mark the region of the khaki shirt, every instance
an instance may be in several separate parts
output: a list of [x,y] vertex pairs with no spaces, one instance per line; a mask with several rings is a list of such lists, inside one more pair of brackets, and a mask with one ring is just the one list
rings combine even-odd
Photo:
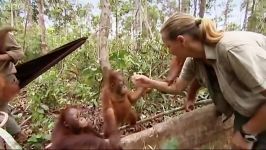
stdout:
[[[262,103],[266,102],[266,97],[259,93],[266,89],[266,37],[261,34],[251,32],[237,31],[233,31],[231,32],[225,32],[223,37],[215,47],[205,46],[205,51],[207,62],[211,64],[214,69],[218,79],[219,85],[224,96],[228,103],[232,106],[234,110],[245,116],[249,117],[253,115]],[[202,62],[203,61],[191,58],[187,58],[185,62],[181,73],[180,78],[185,80],[190,81],[194,78],[199,79],[202,84],[206,84],[206,72]]]
[[0,61],[0,72],[1,72],[7,75],[13,74],[17,72],[15,66],[15,64],[16,62],[24,57],[24,53],[22,49],[19,45],[14,38],[15,37],[11,34],[8,34],[8,38],[6,42],[6,53],[14,60],[10,61]]

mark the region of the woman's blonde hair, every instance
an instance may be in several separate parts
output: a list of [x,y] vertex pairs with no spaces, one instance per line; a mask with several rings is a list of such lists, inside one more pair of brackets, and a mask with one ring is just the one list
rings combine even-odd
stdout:
[[190,15],[182,13],[175,13],[166,21],[161,29],[160,33],[165,33],[167,38],[170,40],[173,40],[179,35],[185,34],[189,34],[195,38],[204,42],[205,43],[210,45],[218,43],[219,41],[223,36],[223,32],[216,29],[216,25],[215,24],[212,20],[208,19],[197,19],[194,17]]

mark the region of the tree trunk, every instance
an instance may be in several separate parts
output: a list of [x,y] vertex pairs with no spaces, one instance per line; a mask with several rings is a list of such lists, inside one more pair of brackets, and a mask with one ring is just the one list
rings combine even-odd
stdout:
[[166,8],[164,9],[169,10],[168,14],[166,15],[170,16],[174,13],[179,9],[178,6],[177,2],[174,0],[169,0],[164,2],[167,3],[166,6]]
[[230,1],[231,0],[227,0],[224,13],[224,30],[228,29],[227,28],[227,22],[229,13]]
[[178,9],[180,13],[181,11],[181,2],[182,4],[181,0],[178,0]]
[[194,0],[194,11],[193,16],[196,17],[197,9],[197,0]]
[[111,66],[109,61],[109,57],[108,44],[107,46],[108,41],[109,31],[111,27],[110,16],[111,18],[111,12],[109,0],[100,0],[101,13],[100,18],[100,24],[98,45],[99,53],[99,60],[101,68],[103,69],[103,67],[111,68]]
[[132,11],[132,17],[133,19],[132,20],[130,29],[131,33],[130,32],[131,41],[135,40],[134,39],[134,21],[135,23],[134,18],[135,11]]
[[13,6],[13,1],[11,0],[10,3],[10,8],[11,20],[10,25],[11,23],[11,27],[14,27],[14,19]]
[[38,15],[38,21],[41,31],[41,49],[42,54],[44,54],[48,53],[48,48],[46,42],[46,29],[44,19],[44,1],[42,0],[37,0],[37,5],[39,14]]
[[263,17],[265,18],[263,20],[265,24],[266,22],[266,12],[265,12]]
[[215,1],[213,7],[214,7],[214,11],[215,15],[214,20],[216,23],[215,22],[216,28],[218,27],[219,19],[217,11],[217,5],[215,4],[216,2],[216,0]]
[[33,19],[32,14],[33,16],[33,10],[31,2],[31,0],[28,0],[27,12],[28,22],[27,27],[30,28],[32,27],[33,23]]
[[144,2],[144,6],[142,7],[145,7],[141,10],[144,10],[141,12],[145,15],[143,15],[143,19],[146,30],[148,30],[149,36],[152,40],[154,36],[153,35],[150,24],[149,23],[148,18],[147,3],[148,2]]
[[27,29],[30,28],[31,30],[32,24],[32,13],[31,0],[27,0],[29,1],[26,1],[25,6],[25,12],[27,13],[26,15],[26,19],[24,29],[24,37],[23,46],[23,50],[25,50],[26,41],[26,37]]
[[243,23],[242,30],[246,30],[247,26],[247,19],[249,8],[249,1],[251,0],[246,0],[246,3],[245,14]]
[[14,7],[16,8],[13,7],[17,5],[14,5],[16,1],[12,0],[10,0],[10,10],[11,16],[10,16],[11,18],[11,22],[10,23],[12,27],[15,27],[16,26],[16,22],[17,12],[19,10],[15,10],[18,8]]
[[253,0],[252,3],[252,4],[251,14],[255,14],[254,13],[255,8],[256,0]]
[[139,50],[141,49],[141,43],[140,38],[141,40],[142,26],[142,22],[141,9],[142,5],[141,4],[141,0],[137,0],[133,1],[136,3],[134,3],[135,7],[135,11],[134,16],[135,14],[134,31],[134,35],[136,43],[134,46],[134,50],[138,51]]
[[199,17],[202,18],[204,17],[206,5],[206,0],[200,0],[200,3],[199,10],[200,8],[199,13]]
[[185,13],[189,13],[190,11],[190,0],[182,0],[181,7],[181,12]]
[[250,15],[248,18],[248,23],[247,30],[249,31],[253,31],[255,27],[255,16],[254,11],[255,13],[255,8],[256,0],[252,0],[251,14]]
[[[118,37],[118,22],[119,24],[118,15],[118,11],[117,4],[116,6],[115,18],[116,24],[116,37]],[[116,4],[118,3],[116,0]]]
[[[64,21],[63,19],[64,24],[65,36],[68,36],[67,21],[66,22],[67,11],[65,7],[64,8],[64,18],[63,16]],[[65,0],[64,1],[64,5],[66,6],[67,5],[67,1]]]

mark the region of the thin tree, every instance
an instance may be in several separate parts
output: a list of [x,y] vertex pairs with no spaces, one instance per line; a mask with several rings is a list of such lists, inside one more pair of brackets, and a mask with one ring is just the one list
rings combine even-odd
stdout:
[[109,60],[108,42],[109,31],[111,27],[110,16],[111,18],[111,10],[109,0],[100,0],[101,15],[100,16],[99,34],[98,39],[99,37],[98,44],[98,55],[101,68],[103,69],[103,67],[111,68],[111,66]]
[[243,23],[242,30],[246,30],[247,26],[247,21],[249,9],[249,6],[250,0],[245,0],[245,14]]
[[182,0],[181,5],[181,12],[185,13],[189,13],[190,11],[190,0]]
[[251,13],[249,17],[248,16],[248,21],[247,30],[250,31],[255,31],[255,29],[254,29],[256,25],[255,26],[256,22],[256,17],[255,10],[256,0],[252,0]]
[[206,5],[206,0],[200,0],[199,11],[199,17],[203,18],[205,13]]
[[197,9],[197,5],[198,1],[196,0],[194,0],[194,9],[193,16],[196,17]]
[[48,53],[48,48],[46,42],[46,30],[44,18],[44,1],[42,0],[37,0],[37,5],[39,14],[38,15],[38,21],[41,31],[41,50],[42,54],[44,54]]
[[226,3],[224,14],[224,30],[228,29],[227,28],[227,26],[229,14],[231,10],[230,9],[230,5],[232,1],[233,0],[227,0]]
[[134,18],[135,18],[134,21],[134,28],[133,28],[135,40],[136,41],[135,43],[137,44],[134,44],[134,50],[138,51],[139,50],[141,49],[141,43],[140,38],[141,40],[142,26],[142,21],[143,23],[142,19],[141,8],[142,7],[141,0],[134,0],[135,13],[133,14],[135,15]]

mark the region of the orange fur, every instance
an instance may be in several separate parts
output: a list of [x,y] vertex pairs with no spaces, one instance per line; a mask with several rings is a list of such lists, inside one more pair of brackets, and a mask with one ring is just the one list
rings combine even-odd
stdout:
[[[115,129],[120,125],[123,123],[129,123],[130,125],[134,125],[139,118],[138,117],[137,113],[132,109],[132,105],[142,96],[143,96],[147,89],[139,87],[134,91],[128,91],[126,84],[124,83],[124,79],[122,74],[117,71],[109,70],[105,70],[104,75],[104,85],[102,89],[101,95],[101,99],[103,107],[104,130],[104,134],[106,138],[107,137],[110,136],[113,132],[117,132]],[[112,125],[111,127],[110,129],[110,125]]]

